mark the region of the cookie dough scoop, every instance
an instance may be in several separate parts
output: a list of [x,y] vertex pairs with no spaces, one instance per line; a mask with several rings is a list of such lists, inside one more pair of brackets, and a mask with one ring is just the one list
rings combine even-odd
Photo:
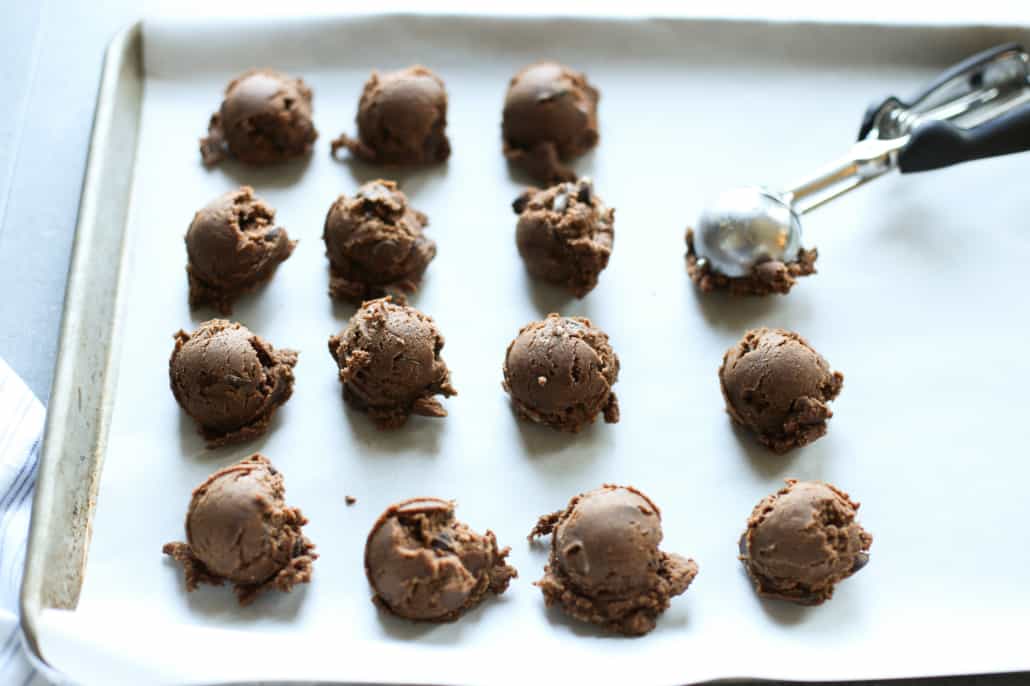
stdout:
[[759,442],[777,454],[782,454],[815,441],[827,433],[827,421],[834,416],[828,404],[839,395],[843,385],[843,374],[831,369],[829,363],[799,334],[781,329],[759,328],[746,332],[742,339],[725,353],[719,372],[720,383],[727,411],[733,422],[755,434]]
[[241,461],[217,471],[193,491],[185,522],[186,541],[166,543],[162,551],[183,566],[188,591],[193,591],[202,583],[221,585],[226,581],[232,584],[241,605],[249,604],[263,591],[272,589],[287,592],[297,585],[310,582],[312,574],[312,563],[318,557],[311,542],[302,532],[302,527],[308,522],[299,509],[286,506],[283,476],[264,455],[254,454]]
[[367,413],[379,429],[395,429],[405,424],[412,414],[437,418],[445,417],[447,412],[435,395],[449,397],[458,394],[450,382],[450,370],[440,354],[445,341],[433,320],[414,308],[393,303],[389,297],[366,302],[353,316],[345,330],[329,339],[329,352],[336,363],[345,401],[357,410]]
[[425,235],[424,230],[429,221],[425,214],[413,208],[405,195],[393,181],[378,179],[362,185],[352,198],[341,194],[329,209],[324,226],[323,237],[330,266],[329,296],[357,304],[389,294],[399,303],[405,303],[405,294],[414,292],[420,285],[424,273],[437,252],[436,243]]
[[648,497],[635,488],[606,484],[599,488],[574,497],[564,510],[540,517],[529,539],[552,534],[550,554],[544,577],[535,584],[542,590],[547,606],[556,606],[575,619],[601,626],[611,631],[631,636],[643,635],[654,629],[658,618],[670,605],[670,599],[686,591],[698,572],[698,565],[692,560],[659,549],[663,536],[660,510]]
[[614,209],[608,207],[596,193],[590,180],[583,178],[576,182],[566,182],[547,189],[528,188],[513,202],[513,209],[518,216],[516,231],[516,244],[527,270],[533,277],[567,289],[578,298],[582,298],[596,287],[600,274],[607,266],[612,252],[614,240]]
[[186,414],[195,420],[209,447],[218,447],[253,439],[264,434],[269,428],[273,415],[292,395],[298,352],[288,349],[278,349],[239,323],[216,319],[202,323],[194,332],[179,331],[175,335],[175,345],[169,361],[170,386],[175,399]]
[[739,540],[740,559],[760,596],[789,601],[804,605],[819,605],[831,598],[838,583],[858,572],[868,563],[872,537],[855,519],[859,504],[835,486],[822,482],[787,479],[786,487],[760,501],[755,507]]
[[233,157],[248,165],[260,166],[281,163],[309,153],[318,134],[312,119],[312,92],[302,79],[294,78],[270,69],[251,69],[230,82],[226,88],[224,99],[219,110],[211,117],[207,136],[200,140],[200,152],[205,166],[213,166],[227,157]]
[[333,157],[344,148],[352,155],[368,163],[398,165],[419,165],[441,163],[449,158],[451,151],[450,143],[446,133],[448,98],[443,80],[431,70],[421,65],[415,65],[404,69],[385,73],[373,72],[363,88],[356,119],[359,136],[355,139],[343,133],[330,144]]
[[454,502],[435,498],[415,498],[390,506],[376,521],[367,539],[365,550],[365,572],[374,593],[373,601],[381,608],[397,616],[414,621],[441,622],[454,621],[479,604],[490,594],[499,595],[506,591],[511,580],[517,576],[517,570],[505,561],[511,548],[499,548],[494,534],[490,530],[481,535],[456,518]]
[[607,334],[592,325],[590,320],[579,317],[564,317],[552,312],[545,320],[528,323],[508,346],[504,362],[502,387],[510,396],[513,407],[520,418],[564,431],[576,433],[593,423],[602,414],[606,423],[618,423],[620,416],[620,406],[612,387],[617,380],[620,368],[619,358],[611,347]]
[[244,186],[220,196],[196,213],[185,235],[188,262],[189,304],[194,307],[210,303],[224,315],[230,314],[235,299],[270,280],[280,264],[291,256],[297,242],[290,239],[286,229],[275,224],[275,210],[256,195],[251,187]]
[[763,187],[744,187],[719,194],[706,205],[693,229],[687,229],[687,271],[702,291],[727,290],[734,294],[762,295],[789,292],[799,277],[814,274],[817,251],[803,248],[800,216],[897,168],[901,173],[928,171],[978,159],[1030,150],[1030,55],[1018,44],[1006,44],[975,55],[945,72],[919,94],[905,102],[893,96],[867,110],[857,142],[846,155],[782,191]]
[[511,79],[504,102],[502,117],[503,153],[508,160],[521,167],[539,183],[547,185],[576,180],[576,173],[564,163],[584,154],[596,146],[599,140],[598,113],[599,91],[589,83],[584,74],[556,62],[541,62],[526,66]]

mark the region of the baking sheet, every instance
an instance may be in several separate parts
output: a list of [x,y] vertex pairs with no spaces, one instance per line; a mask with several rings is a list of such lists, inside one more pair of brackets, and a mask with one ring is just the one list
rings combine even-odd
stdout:
[[[704,22],[385,17],[208,24],[161,20],[144,23],[145,95],[129,225],[128,288],[118,384],[85,581],[76,611],[47,611],[39,628],[46,660],[85,683],[296,679],[443,684],[557,682],[677,684],[717,677],[868,678],[1030,668],[1023,640],[1030,599],[1025,583],[1030,547],[1024,544],[1027,424],[1024,281],[1030,238],[1026,229],[1025,154],[907,178],[889,177],[805,219],[808,243],[820,247],[819,272],[785,298],[738,300],[696,294],[684,272],[682,233],[707,193],[743,183],[785,183],[845,149],[869,100],[888,92],[908,93],[943,66],[995,42],[1027,37],[1019,31]],[[416,207],[428,213],[439,253],[413,303],[437,319],[459,396],[446,401],[447,420],[414,419],[401,433],[384,434],[344,406],[325,339],[343,327],[353,308],[330,303],[320,227],[333,198],[380,174],[399,179]],[[296,391],[263,440],[227,450],[207,451],[166,387],[172,333],[214,315],[187,309],[182,236],[195,209],[242,182],[255,186],[301,245],[266,289],[238,304],[234,317],[278,346],[300,349]],[[527,180],[508,169],[499,151],[499,111],[507,79],[523,64],[545,56],[581,67],[601,90],[601,147],[576,164],[616,212],[616,249],[597,289],[581,302],[527,280],[515,250],[510,202]],[[537,515],[562,507],[571,495],[608,481],[635,484],[663,507],[666,548],[696,558],[701,574],[647,638],[608,637],[547,610],[531,581],[540,577],[547,550],[524,542]],[[161,543],[180,538],[189,491],[212,471],[259,449],[285,473],[288,501],[304,510],[320,554],[313,583],[289,595],[270,595],[242,610],[224,587],[183,593],[181,571],[160,554]],[[446,626],[414,626],[378,614],[370,601],[360,562],[368,527],[387,504],[418,494],[456,498],[464,521],[495,531],[522,575],[505,595]],[[735,558],[735,541],[752,506],[786,477],[830,480],[863,502],[861,521],[875,535],[871,563],[824,607],[804,609],[756,599]],[[770,455],[731,427],[722,410],[716,372],[722,353],[747,327],[786,326],[806,335],[846,378],[827,437],[785,458]],[[570,437],[516,421],[499,386],[503,350],[522,324],[552,311],[588,316],[608,332],[621,361],[622,421]],[[321,135],[312,159],[280,170],[202,169],[195,145],[228,77],[258,63],[300,72],[315,90],[315,119]],[[330,160],[327,141],[352,125],[357,97],[370,69],[398,67],[425,62],[448,82],[453,158],[444,167],[398,173]]]

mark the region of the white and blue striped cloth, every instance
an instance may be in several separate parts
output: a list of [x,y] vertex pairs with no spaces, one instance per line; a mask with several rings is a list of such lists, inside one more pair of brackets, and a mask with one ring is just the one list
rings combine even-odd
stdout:
[[24,652],[19,623],[19,591],[25,556],[32,499],[37,476],[39,451],[45,416],[44,408],[22,381],[4,361],[0,358],[0,684],[16,686],[45,686],[49,682],[34,671]]

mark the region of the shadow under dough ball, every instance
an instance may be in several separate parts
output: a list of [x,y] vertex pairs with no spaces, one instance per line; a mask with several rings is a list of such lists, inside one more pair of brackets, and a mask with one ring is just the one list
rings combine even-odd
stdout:
[[423,230],[428,223],[426,215],[412,208],[405,195],[394,182],[380,179],[364,184],[351,199],[342,194],[333,204],[326,217],[323,236],[330,265],[330,297],[360,304],[366,300],[391,294],[401,303],[405,300],[404,293],[417,290],[425,270],[436,254],[436,243],[424,235]]
[[577,182],[567,182],[542,190],[531,188],[522,193],[512,205],[517,216],[516,241],[519,252],[529,273],[539,279],[566,288],[580,299],[596,287],[600,273],[608,264],[614,242],[614,210],[606,207],[600,197],[594,194],[590,180],[582,179]]
[[451,148],[446,133],[448,98],[443,80],[427,67],[416,65],[401,70],[384,73],[373,72],[363,89],[356,118],[358,139],[342,134],[330,144],[334,157],[341,148],[346,148],[354,156],[365,162],[382,164],[415,165],[439,163],[449,159]]
[[215,165],[230,155],[244,163],[257,166],[280,163],[309,153],[318,134],[312,122],[312,92],[303,81],[270,69],[252,69],[232,80],[226,88],[224,99],[218,112],[212,115],[207,136],[200,140],[200,151],[205,166]]
[[234,300],[271,279],[279,264],[290,257],[296,245],[289,237],[285,229],[274,225],[275,210],[254,194],[252,187],[245,186],[220,196],[196,213],[185,236],[188,259],[189,302],[192,307],[210,303],[224,315],[230,314]]
[[478,534],[454,517],[454,503],[436,498],[415,498],[390,506],[374,524],[365,545],[365,573],[374,591],[374,602],[380,607],[400,617],[418,621],[443,622],[455,620],[480,603],[488,593],[501,595],[517,575],[516,569],[505,562],[511,548],[499,549],[494,533]]
[[836,584],[863,568],[868,563],[872,537],[855,521],[859,503],[853,502],[847,494],[830,484],[813,481],[799,481],[788,479],[786,487],[760,501],[755,507],[739,542],[740,558],[759,595],[806,605],[819,605],[832,597]]
[[599,140],[597,110],[600,94],[587,80],[584,74],[554,62],[542,62],[526,66],[511,79],[505,99],[502,117],[503,151],[506,158],[520,166],[539,183],[547,185],[576,179],[576,174],[562,163],[582,155],[597,145]]
[[606,422],[615,424],[619,419],[619,405],[612,388],[618,377],[620,361],[609,344],[607,335],[593,326],[587,318],[565,317],[552,313],[546,319],[525,325],[508,347],[503,368],[503,387],[511,397],[514,408],[521,418],[564,431],[577,432],[594,422],[598,414],[602,413]]
[[827,361],[796,333],[780,329],[759,328],[748,331],[741,340],[725,353],[719,372],[720,382],[728,413],[734,422],[754,433],[760,443],[780,455],[815,441],[827,432],[827,420],[834,415],[826,403],[838,397],[843,384],[843,374],[831,370]]
[[699,570],[693,560],[658,549],[663,536],[660,511],[652,501],[635,488],[606,484],[599,488],[574,497],[564,510],[541,517],[529,538],[553,534],[550,554],[544,577],[536,583],[543,593],[547,606],[556,605],[569,615],[579,620],[599,625],[609,630],[633,636],[646,634],[655,628],[657,618],[669,607],[671,598],[685,592]]
[[210,448],[246,441],[264,434],[267,430],[274,412],[291,397],[294,383],[293,367],[297,364],[298,352],[287,349],[278,349],[240,324],[216,319],[202,323],[192,334],[181,330],[175,336],[175,345],[169,363],[170,385],[175,398],[182,409],[197,422],[201,434]]
[[412,414],[430,417],[444,417],[447,413],[435,395],[450,397],[457,393],[450,383],[450,372],[440,354],[445,340],[431,318],[414,308],[395,304],[388,297],[367,302],[354,314],[345,330],[329,339],[329,352],[338,365],[345,400],[355,408],[366,413],[381,430],[401,427]]
[[301,528],[308,522],[299,509],[287,507],[284,500],[285,489],[282,476],[264,455],[254,454],[240,462],[217,471],[193,491],[185,523],[187,541],[166,543],[162,550],[182,565],[185,573],[187,590],[194,591],[201,582],[220,586],[225,581],[232,583],[241,606],[248,604],[262,591],[274,588],[288,593],[295,585],[311,581],[314,546],[302,533]]

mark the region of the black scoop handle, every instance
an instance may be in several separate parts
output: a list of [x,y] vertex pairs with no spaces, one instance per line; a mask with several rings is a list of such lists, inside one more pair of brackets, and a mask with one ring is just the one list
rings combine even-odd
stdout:
[[[899,171],[908,173],[933,170],[969,161],[1030,150],[1030,101],[989,121],[970,128],[962,128],[944,120],[925,121],[910,132],[909,142],[898,154]],[[970,89],[979,88],[984,74],[980,68],[1006,52],[1023,50],[1018,43],[1006,43],[974,55],[946,70],[914,97],[907,101],[891,96],[869,107],[864,115],[858,138],[864,139],[873,128],[877,114],[887,106],[908,108],[929,97],[940,88],[964,76],[969,80]]]
[[968,161],[1010,154],[1030,150],[1030,101],[988,122],[969,129],[963,129],[945,121],[924,122],[914,130],[907,145],[899,153],[898,160],[899,170],[903,173],[919,172],[942,168]]

